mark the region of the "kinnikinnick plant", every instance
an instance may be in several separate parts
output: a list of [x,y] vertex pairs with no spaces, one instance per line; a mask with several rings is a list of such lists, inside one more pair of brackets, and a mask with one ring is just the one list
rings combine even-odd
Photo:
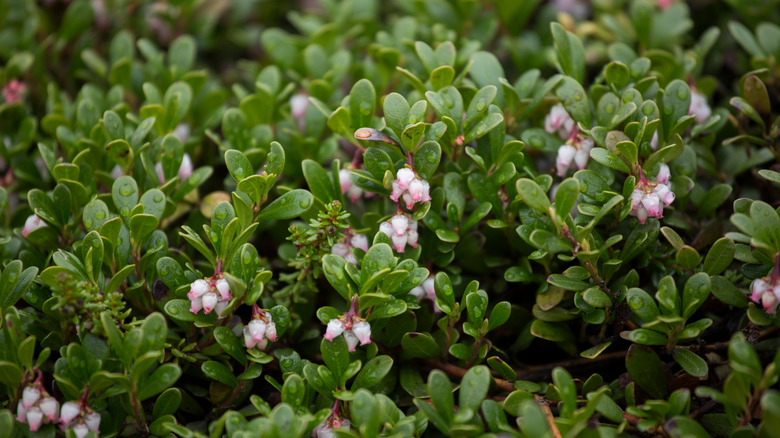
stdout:
[[198,1],[106,0],[3,0],[0,11],[0,437],[437,437],[775,437],[780,429],[780,111],[780,2],[776,0],[389,0]]

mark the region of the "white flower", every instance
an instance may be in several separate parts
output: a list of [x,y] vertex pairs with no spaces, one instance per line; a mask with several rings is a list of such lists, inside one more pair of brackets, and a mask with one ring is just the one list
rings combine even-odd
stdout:
[[207,281],[202,279],[199,279],[191,284],[191,288],[187,295],[191,300],[198,298],[200,298],[207,293],[211,291],[211,285]]
[[669,166],[665,163],[661,163],[660,166],[659,171],[656,177],[656,181],[659,183],[663,184],[667,184],[669,183],[670,175],[670,170]]
[[359,338],[356,336],[352,330],[346,330],[343,334],[347,344],[349,352],[350,351],[351,352],[355,351],[356,347],[357,346],[359,342]]
[[648,217],[654,217],[659,218],[663,217],[663,209],[671,204],[675,200],[675,195],[666,184],[651,181],[642,177],[631,194],[632,206],[632,210],[631,214],[636,216],[643,225]]
[[550,113],[545,118],[545,130],[549,133],[557,133],[562,140],[568,139],[574,127],[574,121],[565,109],[560,103],[551,108]]
[[349,248],[346,244],[339,243],[335,243],[331,248],[331,253],[335,255],[338,255],[342,257],[345,257],[351,253],[351,252]]
[[95,432],[99,432],[99,429],[101,421],[101,415],[94,411],[87,414],[84,419],[86,425],[89,430]]
[[26,220],[25,224],[22,231],[22,236],[27,237],[29,233],[37,229],[48,226],[41,218],[36,215],[30,215]]
[[369,248],[369,244],[367,236],[363,234],[356,234],[351,237],[350,243],[353,248],[359,248],[367,252]]
[[42,411],[39,407],[35,406],[28,410],[26,414],[27,422],[31,431],[37,431],[40,427],[42,423],[44,416]]
[[44,398],[40,401],[38,405],[41,410],[48,420],[54,421],[57,417],[59,413],[59,402],[53,397],[49,396]]
[[88,426],[83,423],[80,422],[72,427],[71,429],[72,429],[77,438],[83,438],[89,433],[89,429]]
[[390,223],[392,227],[394,232],[396,236],[401,236],[405,234],[409,224],[409,218],[405,215],[396,215],[391,218]]
[[658,146],[659,139],[658,135],[658,131],[655,131],[652,138],[651,137],[650,145],[653,150],[657,150]]
[[406,244],[416,248],[417,244],[417,222],[409,219],[409,217],[403,214],[397,214],[390,219],[390,221],[380,224],[379,231],[389,236],[393,244],[393,248],[400,253],[404,252]]
[[[186,123],[181,123],[173,130],[173,135],[177,137],[181,142],[182,144],[186,143],[190,134],[190,126]],[[189,157],[186,153],[185,156]]]
[[218,294],[211,292],[207,292],[202,298],[204,314],[209,314],[213,310],[217,303],[219,299]]
[[40,398],[42,392],[37,388],[32,386],[28,386],[23,390],[22,399],[24,408],[29,410],[32,406],[36,404]]
[[398,183],[398,187],[402,190],[407,190],[410,184],[413,180],[417,179],[414,171],[405,167],[397,171],[396,178],[396,182]]
[[21,423],[26,423],[26,415],[27,409],[25,408],[22,400],[20,400],[17,405],[17,416],[16,420]]
[[177,174],[179,181],[182,182],[189,178],[193,172],[193,163],[191,158],[188,153],[184,153],[182,158],[182,162],[178,171]]
[[61,408],[59,422],[67,426],[71,423],[71,421],[81,414],[81,406],[77,402],[69,401],[64,403]]
[[705,122],[709,118],[711,114],[711,109],[708,105],[706,100],[706,96],[698,92],[694,91],[692,93],[690,105],[689,110],[689,115],[695,115],[698,123],[701,124]]
[[216,287],[219,293],[222,300],[232,300],[232,295],[227,281],[223,278],[216,281]]
[[365,321],[362,321],[352,325],[352,331],[357,337],[360,341],[360,345],[365,345],[371,342],[370,335],[371,337],[371,328],[369,323]]
[[117,179],[121,177],[124,173],[122,167],[118,164],[116,164],[112,169],[111,173],[112,178]]
[[336,337],[342,334],[346,329],[345,324],[341,320],[337,319],[331,319],[328,324],[324,338],[331,341]]
[[565,176],[578,149],[571,145],[565,144],[559,147],[557,156],[556,160],[557,174],[561,177]]
[[298,119],[302,119],[309,105],[309,100],[307,94],[300,93],[292,96],[289,101],[291,108],[291,114],[293,118]]

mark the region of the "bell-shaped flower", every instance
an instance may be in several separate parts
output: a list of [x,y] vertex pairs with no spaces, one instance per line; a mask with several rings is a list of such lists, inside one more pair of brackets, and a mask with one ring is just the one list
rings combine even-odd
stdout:
[[41,392],[39,388],[30,385],[25,387],[22,394],[22,398],[23,406],[28,410],[36,404],[40,398]]
[[38,406],[41,410],[47,419],[51,421],[55,421],[59,414],[60,406],[58,401],[53,397],[49,396],[40,400]]
[[218,280],[217,280],[215,284],[216,288],[220,295],[221,299],[227,301],[232,300],[232,296],[230,288],[228,282],[223,278]]
[[671,174],[670,176],[670,167],[666,163],[662,163],[659,167],[659,171],[656,177],[656,180],[658,183],[668,185]]
[[101,415],[97,412],[93,411],[84,416],[84,422],[89,430],[93,432],[99,432],[99,429],[101,421]]
[[60,415],[59,422],[67,426],[77,417],[81,414],[82,409],[80,404],[72,401],[68,401],[63,404],[60,411]]
[[407,190],[411,182],[417,179],[414,171],[405,167],[397,171],[396,178],[395,182],[397,182],[398,186],[401,190]]
[[693,91],[691,97],[690,105],[689,110],[689,115],[695,115],[698,123],[701,124],[705,122],[710,117],[711,113],[711,109],[707,103],[706,96],[698,92]]
[[365,321],[361,321],[352,325],[352,331],[357,337],[360,341],[360,346],[365,345],[371,342],[371,328],[369,323]]
[[203,308],[204,314],[209,314],[215,307],[219,299],[218,295],[213,292],[207,292],[202,298]]
[[37,229],[48,226],[41,218],[36,215],[30,215],[26,220],[24,226],[22,230],[22,236],[27,237],[29,233]]
[[328,323],[326,331],[324,338],[331,341],[336,337],[342,334],[346,329],[345,323],[338,319],[331,319]]
[[565,109],[562,104],[558,104],[553,106],[545,118],[545,130],[549,133],[558,133],[559,137],[563,140],[567,139],[570,135],[574,127],[574,121]]
[[27,424],[29,425],[30,431],[38,431],[43,421],[44,415],[41,409],[36,406],[34,406],[27,410],[26,414]]
[[73,431],[77,438],[83,438],[89,433],[89,429],[87,425],[82,422],[80,422],[76,424],[70,429]]
[[207,293],[211,291],[211,285],[207,281],[202,279],[198,279],[191,284],[191,288],[187,295],[188,298],[192,300],[203,297]]

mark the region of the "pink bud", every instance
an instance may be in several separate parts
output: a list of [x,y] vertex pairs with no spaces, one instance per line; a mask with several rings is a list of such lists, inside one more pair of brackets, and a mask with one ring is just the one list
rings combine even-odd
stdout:
[[69,401],[62,405],[61,409],[59,422],[67,426],[71,423],[71,421],[81,414],[81,406],[77,402]]
[[203,308],[205,314],[209,314],[214,308],[218,302],[218,298],[217,294],[213,292],[210,292],[205,294],[202,298]]
[[436,299],[435,286],[435,276],[431,275],[423,281],[422,286],[425,291],[428,298],[432,299]]
[[754,281],[753,285],[752,290],[751,300],[757,303],[759,302],[764,293],[768,292],[770,289],[770,285],[762,278]]
[[389,198],[395,202],[398,202],[400,197],[405,194],[405,189],[402,189],[399,185],[399,184],[397,180],[392,182],[392,192]]
[[22,400],[24,408],[29,410],[33,405],[37,403],[40,397],[41,393],[39,389],[35,387],[31,386],[27,386],[23,391]]
[[225,316],[224,314],[230,303],[229,304],[229,301],[220,300],[216,305],[214,310],[220,319]]
[[336,337],[340,335],[344,332],[346,328],[344,324],[341,320],[337,319],[331,319],[328,324],[324,338],[331,341]]
[[[186,143],[190,134],[190,126],[186,123],[181,123],[174,129],[173,133],[181,142],[182,144]],[[184,155],[187,156],[187,154]]]
[[589,152],[583,149],[580,149],[575,153],[574,160],[580,170],[585,169],[587,165],[589,158]]
[[425,294],[425,290],[420,286],[418,286],[414,288],[408,293],[410,294],[418,298],[418,299],[422,299]]
[[650,142],[650,145],[653,150],[657,150],[658,146],[659,139],[657,130],[655,131],[652,138]]
[[232,296],[230,288],[228,282],[223,278],[216,281],[216,287],[219,293],[222,300],[231,300]]
[[660,203],[660,199],[658,195],[654,193],[645,194],[642,200],[643,206],[647,209],[649,216],[658,217],[662,216],[662,211]]
[[189,154],[185,153],[183,156],[181,164],[177,174],[179,181],[182,182],[189,178],[193,172],[193,163],[191,158]]
[[430,192],[430,185],[427,181],[423,180],[422,181],[422,186],[423,184],[422,193],[422,197],[420,201],[421,202],[427,202],[431,201]]
[[[778,306],[778,299],[772,292],[767,292],[762,295],[762,304],[767,313],[774,314],[776,313],[776,309]],[[28,414],[28,420],[29,418],[29,412]]]
[[667,206],[672,204],[675,198],[675,195],[669,188],[666,184],[659,183],[653,190],[654,193],[657,194],[661,201]]
[[116,164],[112,169],[111,173],[112,178],[117,179],[123,176],[123,171],[122,167],[118,164]]
[[640,223],[643,224],[645,223],[649,215],[647,209],[641,204],[637,207],[636,211],[636,215]]
[[351,202],[357,202],[363,193],[363,190],[359,187],[354,184],[348,189],[347,193],[349,197]]
[[644,194],[641,190],[637,189],[634,189],[631,195],[632,205],[632,209],[635,210],[637,209]]
[[561,139],[566,139],[573,128],[574,124],[573,120],[565,109],[560,103],[551,108],[550,113],[545,118],[545,130],[549,133],[558,133]]
[[49,396],[44,398],[40,401],[38,405],[41,410],[44,414],[48,420],[54,421],[57,417],[59,413],[59,402],[53,397]]
[[397,171],[396,180],[397,184],[401,190],[406,190],[411,182],[415,179],[415,175],[414,171],[405,167]]
[[408,191],[412,198],[415,203],[421,201],[423,196],[422,195],[423,187],[422,180],[415,178],[410,182],[408,187]]
[[701,124],[705,122],[709,118],[711,114],[711,110],[706,101],[706,96],[698,92],[694,91],[692,94],[691,99],[689,110],[689,115],[695,115],[698,123]]

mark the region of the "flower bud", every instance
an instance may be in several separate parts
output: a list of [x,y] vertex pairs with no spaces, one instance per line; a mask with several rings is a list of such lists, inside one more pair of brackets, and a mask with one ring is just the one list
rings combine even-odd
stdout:
[[367,252],[369,248],[369,243],[367,237],[363,234],[356,234],[350,239],[350,243],[352,247],[361,249]]
[[77,438],[83,438],[89,433],[89,429],[88,426],[83,423],[80,422],[72,427],[72,431],[73,431]]
[[414,171],[405,167],[397,171],[396,180],[401,190],[407,190],[411,182],[416,179]]
[[350,251],[347,245],[340,243],[335,243],[331,248],[331,254],[338,255],[342,257],[345,257],[350,254]]
[[191,158],[188,153],[184,153],[182,159],[179,170],[178,169],[177,175],[180,182],[183,182],[191,176],[193,172],[193,163]]
[[201,298],[205,294],[211,291],[211,287],[208,282],[202,279],[199,279],[191,284],[191,288],[187,295],[189,299],[194,300],[192,299]]
[[216,281],[216,287],[219,293],[222,300],[230,300],[233,298],[229,286],[228,281],[223,278]]
[[84,421],[87,427],[90,431],[99,433],[99,429],[101,421],[101,415],[97,412],[92,411],[85,416]]
[[194,314],[196,314],[202,310],[203,308],[203,303],[202,298],[194,298],[196,299],[191,299],[191,305],[190,312]]
[[22,232],[22,236],[27,237],[29,233],[37,229],[47,226],[47,225],[41,218],[36,215],[30,215],[27,219],[23,228]]
[[218,302],[218,298],[217,294],[213,292],[210,292],[205,294],[202,298],[203,308],[205,314],[209,314],[214,308]]
[[269,321],[266,325],[265,338],[273,342],[275,342],[277,338],[277,330],[275,322],[271,321]]
[[341,169],[339,172],[339,180],[342,193],[346,193],[350,188],[353,184],[353,183],[350,177],[351,173],[348,169]]
[[371,342],[370,335],[371,337],[371,331],[370,324],[365,321],[361,321],[353,325],[352,331],[357,337],[360,341],[360,345],[365,345]]
[[25,408],[22,400],[20,400],[17,405],[17,415],[16,420],[21,423],[26,423],[26,417],[27,409]]
[[40,401],[38,405],[41,410],[48,420],[54,421],[57,417],[59,413],[60,406],[58,401],[53,397],[49,396],[44,398]]
[[359,339],[352,330],[346,330],[344,333],[344,337],[346,341],[348,348],[349,351],[351,352],[355,351],[356,347],[359,343]]
[[37,431],[41,426],[44,415],[42,411],[39,407],[35,406],[27,411],[26,415],[27,421],[28,426],[29,424],[30,431]]
[[409,222],[408,217],[402,214],[398,214],[391,218],[390,223],[394,232],[396,236],[403,236],[406,232]]
[[266,327],[267,329],[266,323],[258,319],[254,319],[248,324],[249,332],[254,340],[254,341],[259,342],[265,337]]

